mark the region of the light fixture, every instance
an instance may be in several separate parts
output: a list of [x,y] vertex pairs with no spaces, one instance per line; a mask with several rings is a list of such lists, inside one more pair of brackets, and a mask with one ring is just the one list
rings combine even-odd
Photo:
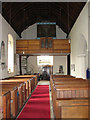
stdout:
[[24,50],[23,53],[24,54],[25,54]]
[[71,43],[71,39],[69,37],[69,43]]

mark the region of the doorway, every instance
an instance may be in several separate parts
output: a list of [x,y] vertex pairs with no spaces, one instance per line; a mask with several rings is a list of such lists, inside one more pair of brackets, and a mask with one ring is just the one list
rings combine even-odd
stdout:
[[44,67],[43,65],[42,72],[42,80],[50,80],[50,76],[52,73],[52,67],[54,66],[50,65],[45,65]]
[[37,63],[40,70],[41,68],[41,75],[40,73],[41,76],[41,80],[50,80],[50,75],[53,74],[53,56],[37,56]]

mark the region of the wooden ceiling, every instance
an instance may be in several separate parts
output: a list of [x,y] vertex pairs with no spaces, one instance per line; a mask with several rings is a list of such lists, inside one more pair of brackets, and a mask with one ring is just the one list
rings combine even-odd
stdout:
[[37,22],[47,21],[50,22],[56,22],[56,23],[68,36],[68,32],[69,33],[77,18],[85,4],[85,2],[19,2],[3,2],[2,5],[2,14],[5,19],[6,19],[16,32],[20,36],[21,36],[21,32],[27,28],[31,25]]

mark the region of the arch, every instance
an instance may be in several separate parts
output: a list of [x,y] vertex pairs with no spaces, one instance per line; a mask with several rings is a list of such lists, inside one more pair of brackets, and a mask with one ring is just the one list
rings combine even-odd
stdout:
[[80,36],[80,39],[78,43],[78,52],[77,50],[78,53],[76,61],[77,63],[77,77],[80,77],[85,79],[86,77],[86,63],[87,49],[87,43],[84,35],[82,33]]
[[87,47],[87,43],[84,35],[82,33],[80,36],[80,39],[78,43],[78,55],[86,55]]

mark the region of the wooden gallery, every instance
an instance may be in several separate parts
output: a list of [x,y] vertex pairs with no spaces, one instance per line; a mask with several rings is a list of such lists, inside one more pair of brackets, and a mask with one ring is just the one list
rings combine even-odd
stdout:
[[5,2],[0,2],[0,119],[12,119],[16,120],[23,119],[27,119],[36,120],[34,119],[43,120],[54,120],[58,119],[62,120],[66,118],[67,119],[82,119],[89,120],[90,118],[89,112],[90,106],[90,95],[89,97],[90,91],[90,45],[90,2],[86,1],[80,2],[76,0],[72,2],[61,2],[49,0],[44,2],[41,0],[36,2],[32,0],[29,2],[11,2],[10,0],[4,1]]

